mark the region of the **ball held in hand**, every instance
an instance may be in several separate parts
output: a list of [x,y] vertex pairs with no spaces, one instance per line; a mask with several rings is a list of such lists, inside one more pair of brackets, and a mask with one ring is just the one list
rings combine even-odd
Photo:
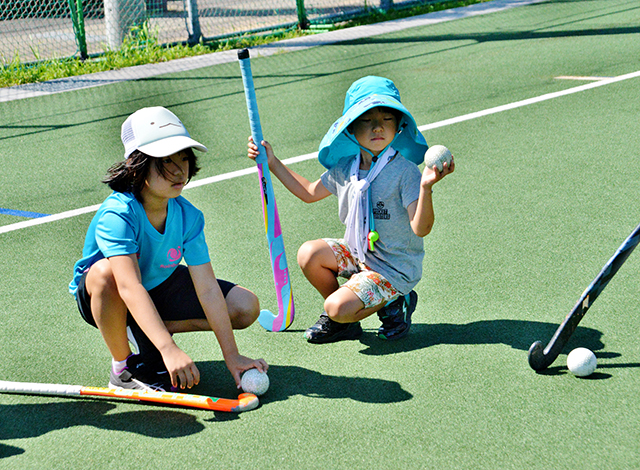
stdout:
[[570,352],[567,358],[567,367],[572,374],[578,377],[585,377],[590,375],[595,371],[597,364],[597,360],[595,354],[590,350],[586,348],[576,348]]
[[436,165],[439,172],[443,170],[443,165],[445,162],[450,166],[452,159],[452,155],[448,148],[442,145],[435,145],[430,147],[426,152],[424,157],[425,167],[432,168]]
[[244,392],[252,393],[258,396],[263,395],[268,390],[270,383],[268,376],[266,372],[261,372],[257,369],[249,369],[241,376],[241,387]]

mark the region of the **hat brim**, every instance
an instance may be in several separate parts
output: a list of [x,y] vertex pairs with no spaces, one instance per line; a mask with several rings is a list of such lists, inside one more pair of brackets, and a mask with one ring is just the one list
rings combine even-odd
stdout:
[[173,136],[138,147],[138,150],[153,157],[160,158],[169,156],[179,152],[187,148],[193,148],[203,152],[207,152],[207,148],[203,145],[191,138],[186,136]]
[[336,165],[343,158],[357,155],[361,151],[354,138],[347,135],[349,125],[361,115],[370,109],[377,107],[385,107],[397,110],[403,114],[403,118],[399,124],[399,134],[392,145],[397,150],[407,159],[416,164],[422,163],[428,146],[424,137],[418,130],[414,119],[401,102],[390,96],[373,94],[359,101],[349,108],[340,118],[336,120],[322,140],[319,149],[319,161],[325,168],[329,169]]

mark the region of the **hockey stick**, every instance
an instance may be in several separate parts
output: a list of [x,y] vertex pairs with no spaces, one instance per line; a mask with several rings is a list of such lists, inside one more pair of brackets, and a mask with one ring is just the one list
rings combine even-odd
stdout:
[[0,393],[25,394],[62,396],[89,396],[130,399],[153,402],[168,405],[175,405],[216,411],[233,412],[240,412],[254,409],[258,406],[259,401],[256,395],[249,393],[240,394],[238,399],[227,399],[180,393],[147,391],[116,388],[87,387],[75,385],[50,384],[0,381]]
[[529,349],[528,360],[531,367],[537,371],[543,370],[553,363],[561,352],[586,312],[616,273],[640,241],[640,225],[638,225],[603,268],[599,274],[584,292],[572,310],[559,327],[546,347],[539,341],[534,342]]
[[281,227],[265,150],[261,143],[263,139],[251,69],[249,52],[246,48],[237,52],[240,65],[253,141],[259,147],[259,155],[256,159],[261,187],[262,204],[266,235],[269,245],[269,249],[278,305],[278,314],[274,315],[270,310],[261,310],[258,322],[268,331],[283,331],[291,325],[294,319],[295,311],[287,261],[283,241]]

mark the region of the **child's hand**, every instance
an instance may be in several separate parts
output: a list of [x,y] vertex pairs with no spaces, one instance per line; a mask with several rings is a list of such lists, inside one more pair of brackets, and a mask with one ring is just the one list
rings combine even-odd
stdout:
[[225,359],[228,368],[235,380],[237,387],[240,388],[241,376],[244,371],[254,368],[258,369],[261,372],[266,372],[269,367],[264,359],[260,359],[254,360],[239,354]]
[[432,168],[425,167],[422,177],[421,184],[424,188],[429,188],[436,183],[455,170],[455,165],[453,156],[449,164],[445,162],[443,166],[442,172],[438,170],[437,165]]
[[[257,145],[253,141],[253,139],[250,135],[248,145],[248,157],[253,159],[257,158],[259,154],[259,150]],[[263,140],[261,143],[265,149],[267,156],[269,167],[276,158],[274,154],[273,150],[271,146],[268,142]]]
[[176,346],[175,348],[172,348],[170,352],[162,355],[163,360],[171,377],[171,382],[173,387],[178,387],[182,389],[191,388],[199,383],[200,378],[200,374],[198,369],[193,361],[189,356]]

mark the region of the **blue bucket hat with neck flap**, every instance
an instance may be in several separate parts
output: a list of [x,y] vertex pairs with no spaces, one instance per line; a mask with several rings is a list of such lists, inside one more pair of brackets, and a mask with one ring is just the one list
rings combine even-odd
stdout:
[[388,107],[399,111],[403,114],[398,124],[398,131],[391,146],[398,151],[408,160],[416,164],[422,163],[428,146],[424,137],[418,129],[415,121],[409,112],[401,102],[399,91],[391,80],[382,77],[368,76],[358,80],[351,85],[346,94],[343,115],[335,121],[320,143],[318,159],[325,168],[329,169],[336,165],[342,158],[355,156],[360,152],[361,148],[354,136],[346,128],[361,115],[370,109],[377,107]]

